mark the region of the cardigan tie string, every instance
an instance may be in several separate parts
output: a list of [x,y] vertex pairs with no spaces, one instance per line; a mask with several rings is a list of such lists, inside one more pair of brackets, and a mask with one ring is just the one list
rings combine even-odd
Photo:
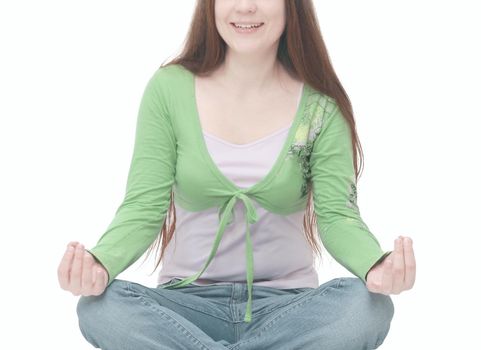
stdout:
[[238,190],[220,207],[219,214],[219,225],[211,252],[203,268],[197,273],[191,276],[171,284],[162,287],[165,288],[174,288],[184,286],[198,279],[206,269],[215,255],[225,230],[225,227],[233,221],[234,210],[233,212],[234,206],[238,198],[243,202],[246,209],[246,276],[248,291],[248,298],[244,320],[246,322],[251,322],[253,275],[253,258],[252,243],[250,233],[250,224],[257,222],[259,218],[255,207],[250,197],[243,192],[245,190]]

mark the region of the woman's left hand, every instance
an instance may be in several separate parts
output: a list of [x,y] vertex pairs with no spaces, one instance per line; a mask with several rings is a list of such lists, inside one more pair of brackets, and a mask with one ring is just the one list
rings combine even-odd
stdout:
[[372,268],[367,275],[366,287],[369,291],[386,295],[393,294],[400,294],[402,291],[411,289],[415,283],[416,266],[412,242],[412,238],[400,236],[395,240],[394,251],[384,258],[382,262]]

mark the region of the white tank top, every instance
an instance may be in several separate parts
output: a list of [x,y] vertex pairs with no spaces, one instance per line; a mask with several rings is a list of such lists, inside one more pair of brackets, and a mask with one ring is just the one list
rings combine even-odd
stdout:
[[[253,199],[260,220],[251,225],[251,235],[254,259],[254,284],[277,288],[300,288],[307,287],[316,288],[319,284],[317,272],[314,265],[314,253],[303,232],[303,224],[304,210],[284,216],[268,212]],[[158,284],[165,283],[175,277],[182,279],[193,275],[201,270],[208,258],[218,225],[218,208],[213,208],[197,212],[190,212],[177,205],[174,198],[176,213],[176,227],[175,232],[165,251],[162,266],[157,279]],[[254,142],[242,145],[232,144],[204,131],[204,139],[210,155],[221,172],[239,187],[247,188],[260,181],[271,169],[286,140],[290,125]],[[232,224],[227,226],[214,258],[200,277],[192,283],[197,285],[218,284],[227,284],[233,282],[246,282],[245,249],[245,209],[240,201],[235,204]]]

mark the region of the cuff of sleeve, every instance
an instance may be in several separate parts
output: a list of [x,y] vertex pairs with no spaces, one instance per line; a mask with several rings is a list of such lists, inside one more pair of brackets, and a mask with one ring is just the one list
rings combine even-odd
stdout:
[[321,239],[323,244],[332,257],[349,271],[360,279],[365,283],[367,282],[367,274],[372,267],[386,257],[392,251],[386,251],[382,249],[377,239],[366,227],[362,221],[348,219],[335,222],[323,229],[319,226]]
[[362,278],[365,283],[367,282],[367,276],[369,272],[373,267],[382,262],[387,255],[388,255],[393,251],[386,251],[386,252],[382,254],[382,256],[375,260],[375,261],[368,269],[365,274],[363,278]]
[[111,271],[105,262],[106,261],[102,256],[101,252],[97,252],[96,249],[96,247],[95,247],[91,249],[84,249],[87,251],[96,259],[98,263],[99,263],[104,267],[107,272],[108,276],[108,282],[106,287],[108,287],[112,282],[113,281],[115,276],[113,275],[112,275]]

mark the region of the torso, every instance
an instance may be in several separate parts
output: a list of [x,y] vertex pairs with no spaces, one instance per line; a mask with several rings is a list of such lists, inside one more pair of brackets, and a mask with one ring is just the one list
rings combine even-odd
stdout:
[[209,76],[203,77],[195,76],[196,101],[201,125],[204,131],[233,144],[246,144],[256,141],[290,125],[294,119],[297,109],[297,101],[303,82],[289,77],[284,79],[282,85],[262,96],[257,96],[251,93],[244,93],[240,97],[225,90]]

